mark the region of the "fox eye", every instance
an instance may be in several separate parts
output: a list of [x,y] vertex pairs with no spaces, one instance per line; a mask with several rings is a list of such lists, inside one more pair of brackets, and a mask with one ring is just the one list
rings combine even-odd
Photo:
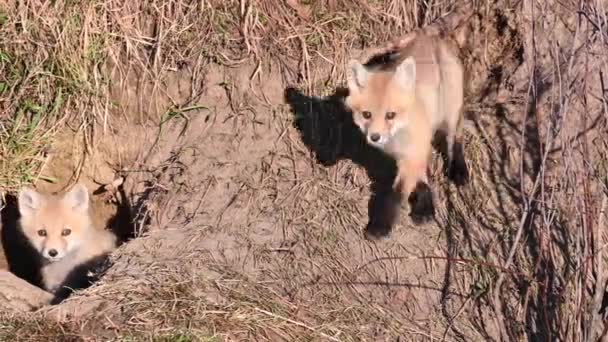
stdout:
[[386,115],[386,119],[391,120],[395,118],[396,114],[396,112],[390,111],[392,112],[387,112]]
[[367,111],[363,111],[362,114],[363,118],[366,119],[370,119],[371,117],[371,112]]
[[67,228],[65,229],[63,229],[62,232],[62,236],[67,236],[71,234],[71,229]]
[[47,233],[45,229],[40,229],[42,230],[38,230],[37,233],[39,236],[44,237],[48,234]]

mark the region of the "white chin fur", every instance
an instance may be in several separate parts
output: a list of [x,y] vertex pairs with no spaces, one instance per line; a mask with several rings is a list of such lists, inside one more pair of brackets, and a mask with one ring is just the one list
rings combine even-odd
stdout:
[[46,256],[45,258],[47,261],[52,263],[60,261],[63,257],[62,256],[56,257],[52,257]]
[[370,145],[380,148],[385,148],[383,147],[387,144],[388,140],[386,137],[382,136],[381,137],[377,142],[372,141],[368,136],[367,140]]

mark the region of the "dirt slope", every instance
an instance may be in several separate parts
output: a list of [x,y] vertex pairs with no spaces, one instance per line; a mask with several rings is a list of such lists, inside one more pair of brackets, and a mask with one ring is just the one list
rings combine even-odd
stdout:
[[[104,71],[113,81],[108,94],[120,105],[112,110],[110,125],[97,124],[89,155],[66,147],[84,136],[66,131],[55,143],[56,154],[47,166],[48,174],[64,180],[52,189],[64,188],[75,169],[91,189],[120,175],[126,177],[125,187],[138,235],[112,255],[111,266],[96,285],[78,293],[59,305],[44,307],[39,312],[6,318],[13,328],[0,331],[6,338],[26,336],[40,340],[61,334],[79,340],[101,340],[131,336],[141,339],[164,335],[168,338],[238,340],[432,341],[543,340],[558,336],[566,340],[584,340],[602,329],[592,325],[606,284],[597,270],[602,257],[592,259],[594,279],[584,268],[596,245],[601,245],[603,157],[601,138],[606,126],[601,106],[602,90],[596,70],[606,65],[599,48],[605,47],[593,25],[600,12],[578,21],[572,9],[555,2],[542,7],[527,1],[487,1],[472,20],[471,49],[464,54],[471,77],[466,116],[474,123],[467,135],[465,153],[471,168],[472,182],[462,190],[447,183],[439,156],[434,157],[432,181],[438,207],[435,223],[414,227],[404,206],[400,220],[387,239],[369,241],[363,237],[375,199],[393,172],[389,161],[364,143],[333,92],[342,84],[344,54],[313,55],[304,65],[269,54],[263,63],[251,58],[239,65],[221,65],[214,58],[186,59],[160,54],[144,73],[124,61],[109,62]],[[592,307],[575,318],[566,319],[582,300]],[[293,5],[299,16],[306,16],[306,8]],[[355,57],[361,50],[349,46],[348,53]],[[585,166],[593,161],[599,166],[589,172]]]

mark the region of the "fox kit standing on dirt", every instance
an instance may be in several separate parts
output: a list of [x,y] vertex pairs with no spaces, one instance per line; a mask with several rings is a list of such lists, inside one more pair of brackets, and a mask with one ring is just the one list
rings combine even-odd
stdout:
[[[85,186],[78,184],[63,196],[51,195],[43,195],[30,188],[24,188],[19,192],[18,204],[21,217],[19,221],[19,225],[23,233],[35,249],[39,252],[43,262],[41,273],[44,288],[55,294],[65,286],[73,287],[73,282],[81,284],[84,279],[74,279],[74,271],[85,264],[110,253],[116,247],[116,237],[110,232],[93,226],[89,210],[89,195]],[[80,271],[81,275],[86,277],[86,271]]]
[[449,179],[459,186],[467,183],[469,177],[461,140],[464,81],[463,66],[459,55],[464,37],[446,37],[433,25],[412,33],[393,43],[395,61],[375,67],[364,65],[355,60],[350,61],[347,71],[349,94],[345,99],[345,105],[353,114],[353,120],[366,137],[368,143],[380,149],[395,159],[398,167],[398,173],[393,186],[394,190],[409,200],[411,211],[411,217],[415,223],[422,223],[433,217],[435,212],[432,194],[427,177],[427,166],[431,153],[433,136],[438,129],[446,134]]

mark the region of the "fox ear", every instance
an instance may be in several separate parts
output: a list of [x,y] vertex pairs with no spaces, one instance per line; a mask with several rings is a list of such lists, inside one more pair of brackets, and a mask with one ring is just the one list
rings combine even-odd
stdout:
[[416,77],[416,66],[415,61],[413,57],[408,57],[396,68],[394,76],[398,83],[407,90],[413,90],[415,85]]
[[25,217],[33,215],[35,211],[39,209],[43,203],[44,199],[38,192],[28,187],[24,187],[19,191],[18,198],[18,206],[20,214]]
[[89,196],[87,188],[83,184],[77,184],[65,195],[64,200],[68,202],[72,210],[76,211],[83,212],[87,210],[89,206]]
[[351,92],[357,92],[366,85],[368,77],[368,72],[364,66],[361,63],[354,59],[353,59],[348,62],[347,73],[347,79],[348,87]]

